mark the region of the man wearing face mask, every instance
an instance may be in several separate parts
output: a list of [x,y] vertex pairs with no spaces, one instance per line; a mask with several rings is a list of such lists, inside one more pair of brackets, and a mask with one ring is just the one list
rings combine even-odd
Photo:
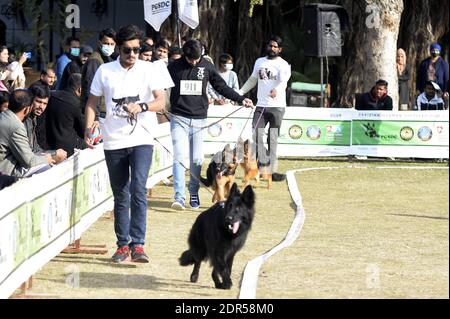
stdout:
[[68,37],[65,42],[65,52],[61,55],[57,61],[56,66],[56,78],[57,82],[56,85],[56,89],[59,89],[60,83],[65,67],[73,60],[79,55],[80,45],[80,40],[75,37]]
[[[98,49],[92,53],[90,59],[83,65],[81,75],[82,73],[82,83],[81,106],[84,113],[86,103],[87,103],[90,92],[90,88],[96,72],[97,70],[102,64],[112,62],[113,60],[112,56],[115,50],[116,43],[115,41],[116,33],[113,29],[109,28],[100,32],[98,39]],[[101,99],[96,112],[96,120],[102,121],[106,115],[106,108],[104,99]]]
[[417,80],[416,84],[417,88],[417,94],[424,92],[426,81],[432,81],[438,84],[441,89],[443,93],[443,98],[447,99],[449,95],[448,92],[449,70],[449,64],[439,55],[442,51],[441,46],[437,43],[435,43],[430,46],[430,52],[431,56],[421,62],[417,76]]
[[[257,102],[252,125],[254,132],[253,140],[256,143],[258,164],[261,168],[269,166],[273,181],[281,181],[287,177],[283,174],[274,173],[276,159],[277,141],[286,106],[286,93],[287,83],[291,76],[291,67],[280,55],[282,51],[282,39],[278,36],[272,35],[267,42],[266,51],[267,55],[256,60],[252,74],[240,90],[240,93],[244,94],[251,90],[254,86],[258,85]],[[268,150],[265,148],[263,139],[267,123],[269,123],[269,133],[267,138]]]
[[80,52],[79,56],[67,65],[63,73],[61,80],[60,90],[64,90],[68,84],[68,79],[71,74],[80,73],[81,75],[83,65],[86,63],[93,53],[94,52],[91,46],[87,45],[83,45],[80,49]]

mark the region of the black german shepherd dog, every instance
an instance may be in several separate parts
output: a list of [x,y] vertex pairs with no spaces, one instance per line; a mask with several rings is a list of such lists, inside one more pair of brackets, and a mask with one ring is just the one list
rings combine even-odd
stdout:
[[235,255],[243,246],[245,242],[253,220],[254,214],[255,195],[251,185],[247,186],[241,194],[236,183],[234,183],[231,189],[230,194],[226,202],[217,203],[213,206],[199,215],[193,225],[188,238],[189,249],[182,253],[179,262],[181,266],[186,266],[194,264],[194,268],[190,278],[190,282],[197,282],[199,274],[200,266],[202,261],[209,259],[213,268],[212,277],[216,288],[221,289],[230,289],[232,285],[231,275],[233,260]]

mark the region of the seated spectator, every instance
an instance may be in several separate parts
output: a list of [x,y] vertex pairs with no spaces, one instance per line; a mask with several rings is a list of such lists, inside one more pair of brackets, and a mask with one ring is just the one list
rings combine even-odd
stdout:
[[84,141],[85,123],[85,118],[80,107],[81,85],[81,75],[76,73],[69,76],[67,89],[55,91],[52,95],[49,102],[46,119],[46,125],[47,139],[49,146],[53,149],[57,149],[61,148],[65,150],[69,156],[73,155],[75,149],[83,149],[87,147]]
[[141,46],[140,50],[139,59],[145,61],[150,61],[152,60],[153,50],[153,46],[148,45],[147,43],[143,43]]
[[32,110],[33,96],[28,90],[18,89],[11,93],[9,104],[9,109],[4,112],[0,113],[0,146],[0,172],[8,175],[20,177],[24,176],[31,169],[38,166],[52,165],[61,162],[65,157],[65,152],[61,150],[56,151],[52,154],[48,153],[40,154],[33,153],[29,143],[26,130],[23,122]]
[[50,95],[50,90],[45,86],[35,85],[29,89],[33,96],[32,110],[25,120],[24,123],[27,133],[30,145],[32,149],[33,153],[41,153],[46,151],[50,149],[47,144],[45,140],[45,111],[47,107]]
[[39,85],[40,86],[47,87],[49,91],[50,90],[53,90],[56,79],[56,75],[54,69],[50,68],[48,68],[41,71],[40,79],[29,86],[30,89],[35,86]]
[[80,54],[76,57],[68,64],[64,70],[62,77],[58,82],[59,84],[59,90],[64,90],[66,87],[68,83],[68,79],[71,74],[77,73],[81,74],[82,68],[83,66],[91,56],[93,53],[93,49],[90,45],[85,45],[80,48]]
[[431,81],[427,81],[425,84],[424,92],[417,97],[416,104],[416,110],[422,111],[429,110],[444,110],[444,102],[442,98],[437,94],[442,91],[439,86],[435,82]]
[[0,91],[0,113],[6,111],[8,109],[9,99],[9,93],[4,91]]
[[5,46],[0,46],[0,79],[3,83],[3,86],[7,88],[10,92],[17,89],[25,88],[25,77],[23,68],[23,64],[26,62],[27,58],[24,53],[18,61],[13,61],[16,59],[11,57],[7,47]]
[[393,110],[393,103],[392,99],[388,94],[387,87],[388,89],[388,83],[384,80],[378,80],[375,85],[370,92],[365,92],[357,102],[355,108],[357,110],[366,110],[370,111],[379,110]]
[[12,185],[13,184],[18,181],[18,178],[14,176],[4,175],[0,172],[0,190],[1,190]]

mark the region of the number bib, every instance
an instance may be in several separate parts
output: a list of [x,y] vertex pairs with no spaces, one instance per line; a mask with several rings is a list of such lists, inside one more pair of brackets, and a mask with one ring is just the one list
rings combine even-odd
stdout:
[[202,95],[202,81],[196,80],[181,80],[180,83],[180,95],[193,95],[198,96]]

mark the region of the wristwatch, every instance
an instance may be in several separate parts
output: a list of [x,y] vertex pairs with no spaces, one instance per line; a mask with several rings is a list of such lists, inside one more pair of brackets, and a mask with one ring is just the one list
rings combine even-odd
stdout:
[[139,103],[139,104],[141,108],[141,112],[144,112],[148,111],[149,108],[147,103],[143,102],[145,103]]

